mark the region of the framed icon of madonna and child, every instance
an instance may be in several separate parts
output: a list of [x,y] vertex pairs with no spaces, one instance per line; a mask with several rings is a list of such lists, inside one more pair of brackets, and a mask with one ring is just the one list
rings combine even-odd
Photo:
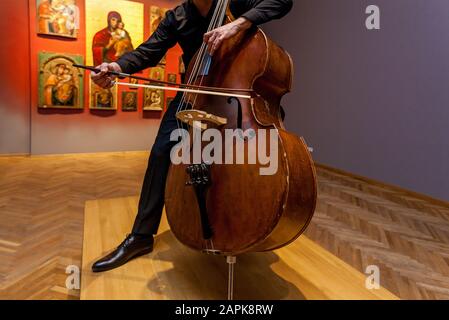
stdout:
[[[86,64],[97,66],[105,62],[109,63],[117,61],[120,57],[129,52],[143,42],[144,32],[144,24],[143,20],[144,12],[144,4],[136,2],[121,0],[86,0]],[[118,102],[117,88],[105,90],[100,88],[91,81],[90,84],[90,100],[89,105],[90,109],[116,110]]]
[[79,29],[80,12],[76,0],[36,0],[37,22],[37,34],[71,38],[77,38],[77,34]]
[[83,72],[72,65],[75,64],[83,64],[83,56],[75,55],[41,52],[39,55],[39,97],[38,108],[83,109]]

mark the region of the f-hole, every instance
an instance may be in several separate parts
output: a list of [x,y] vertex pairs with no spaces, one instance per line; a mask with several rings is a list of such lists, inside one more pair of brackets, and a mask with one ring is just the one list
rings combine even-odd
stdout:
[[236,101],[237,105],[238,112],[237,117],[237,125],[236,127],[241,130],[242,130],[242,117],[243,119],[242,107],[240,101],[240,100],[235,97],[229,97],[227,101],[229,103],[227,104],[232,104],[233,101]]

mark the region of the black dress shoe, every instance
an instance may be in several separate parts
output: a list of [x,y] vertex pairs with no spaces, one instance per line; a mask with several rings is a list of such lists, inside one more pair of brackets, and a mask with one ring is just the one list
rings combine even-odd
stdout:
[[153,247],[154,241],[153,236],[148,236],[148,237],[130,234],[115,250],[92,265],[92,272],[102,272],[111,270],[121,266],[125,264],[129,261],[140,256],[151,253],[153,251]]

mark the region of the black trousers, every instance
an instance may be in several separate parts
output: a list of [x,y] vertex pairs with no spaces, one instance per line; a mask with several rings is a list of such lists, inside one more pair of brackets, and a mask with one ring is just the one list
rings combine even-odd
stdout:
[[160,223],[164,205],[165,191],[165,186],[170,165],[170,153],[172,148],[177,142],[170,142],[170,136],[172,131],[178,129],[179,124],[176,118],[177,109],[181,100],[182,94],[178,94],[168,108],[163,118],[153,147],[150,156],[147,170],[145,176],[140,197],[137,216],[132,231],[133,234],[146,235],[157,234]]

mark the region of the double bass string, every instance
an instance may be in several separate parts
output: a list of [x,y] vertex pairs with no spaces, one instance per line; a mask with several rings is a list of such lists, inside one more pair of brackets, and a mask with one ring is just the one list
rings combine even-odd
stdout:
[[[187,84],[192,84],[194,80],[198,75],[199,69],[202,64],[203,59],[204,61],[205,54],[206,44],[203,42],[198,53],[195,63],[188,81]],[[221,7],[221,3],[225,0],[219,0],[219,1],[214,10],[214,13],[208,28],[207,32],[211,31],[216,23],[217,18]],[[177,112],[179,112],[185,110],[188,106],[184,107],[185,102],[187,94],[184,94],[183,97],[182,101],[179,106]]]
[[[196,77],[198,71],[199,63],[201,60],[204,53],[205,47],[205,43],[203,42],[196,59],[190,76],[187,82],[187,84],[191,84]],[[186,110],[188,107],[188,103],[191,101],[186,101],[187,99],[187,95],[185,91],[179,105],[178,104],[177,113],[181,111]],[[184,145],[185,147],[185,136],[186,134],[183,129],[181,132],[182,134],[182,142],[181,140],[182,149],[185,150]],[[216,19],[218,11],[218,6],[216,6],[214,10],[212,21]],[[183,128],[182,127],[182,122],[177,118],[176,118],[178,130]],[[211,29],[211,25],[209,25],[208,31],[212,30]]]
[[[201,46],[194,64],[194,66],[187,82],[188,85],[192,84],[193,81],[197,76],[199,70],[200,62],[204,59],[205,53],[206,45],[203,41],[202,46]],[[219,0],[219,2],[215,7],[213,16],[207,32],[211,31],[214,24],[218,16],[219,10],[221,7],[221,3],[225,0]],[[185,91],[178,106],[177,113],[186,110],[190,101],[187,101],[187,94]],[[176,118],[178,130],[182,128],[182,124],[180,120]],[[184,147],[185,136],[185,132],[182,130],[182,146]]]
[[[219,6],[219,11],[216,18],[212,21],[211,22],[211,27],[208,29],[212,30],[222,25],[222,22],[224,18],[224,14],[225,14],[228,1],[229,0],[221,0]],[[202,58],[202,62],[200,70],[206,71],[206,66],[210,65],[212,57],[206,52],[204,52],[204,54]],[[201,86],[204,80],[206,73],[207,72],[204,72],[198,76],[201,76],[199,84]],[[198,97],[197,93],[194,97],[193,105],[195,105]]]
[[[206,47],[206,44],[203,42],[199,51],[198,52],[196,60],[189,79],[188,82],[189,84],[193,83],[194,79],[197,77],[201,66],[204,60]],[[211,22],[208,27],[207,32],[211,31],[216,23],[217,18],[219,14],[219,11],[221,7],[221,3],[225,0],[219,0],[219,2],[216,6],[214,10],[214,13],[212,17]],[[180,104],[180,109],[179,107],[178,112],[185,109],[184,107],[183,109],[184,104]],[[185,95],[183,98],[185,99]]]
[[[226,13],[226,10],[228,6],[229,2],[229,0],[222,0],[223,3],[220,6],[220,11],[218,15],[218,19],[215,21],[214,21],[212,29],[218,28],[219,27],[223,25]],[[205,76],[204,72],[201,76],[201,80],[200,81],[199,86],[202,86]],[[193,104],[194,106],[196,102],[198,97],[198,94],[196,94],[194,100]],[[203,59],[207,56],[205,54],[205,56]],[[211,59],[211,57],[208,58]]]
[[[204,46],[204,42],[201,47],[193,68],[192,71],[192,72],[187,82],[187,84],[191,84],[193,80],[196,75],[198,68],[199,59],[203,54]],[[184,93],[182,97],[181,101],[178,107],[177,112],[178,113],[182,110],[186,109],[183,107],[186,102],[186,93]],[[217,12],[217,6],[214,11],[213,19],[215,19]],[[178,121],[178,130],[180,126]],[[210,25],[209,28],[210,30]]]

